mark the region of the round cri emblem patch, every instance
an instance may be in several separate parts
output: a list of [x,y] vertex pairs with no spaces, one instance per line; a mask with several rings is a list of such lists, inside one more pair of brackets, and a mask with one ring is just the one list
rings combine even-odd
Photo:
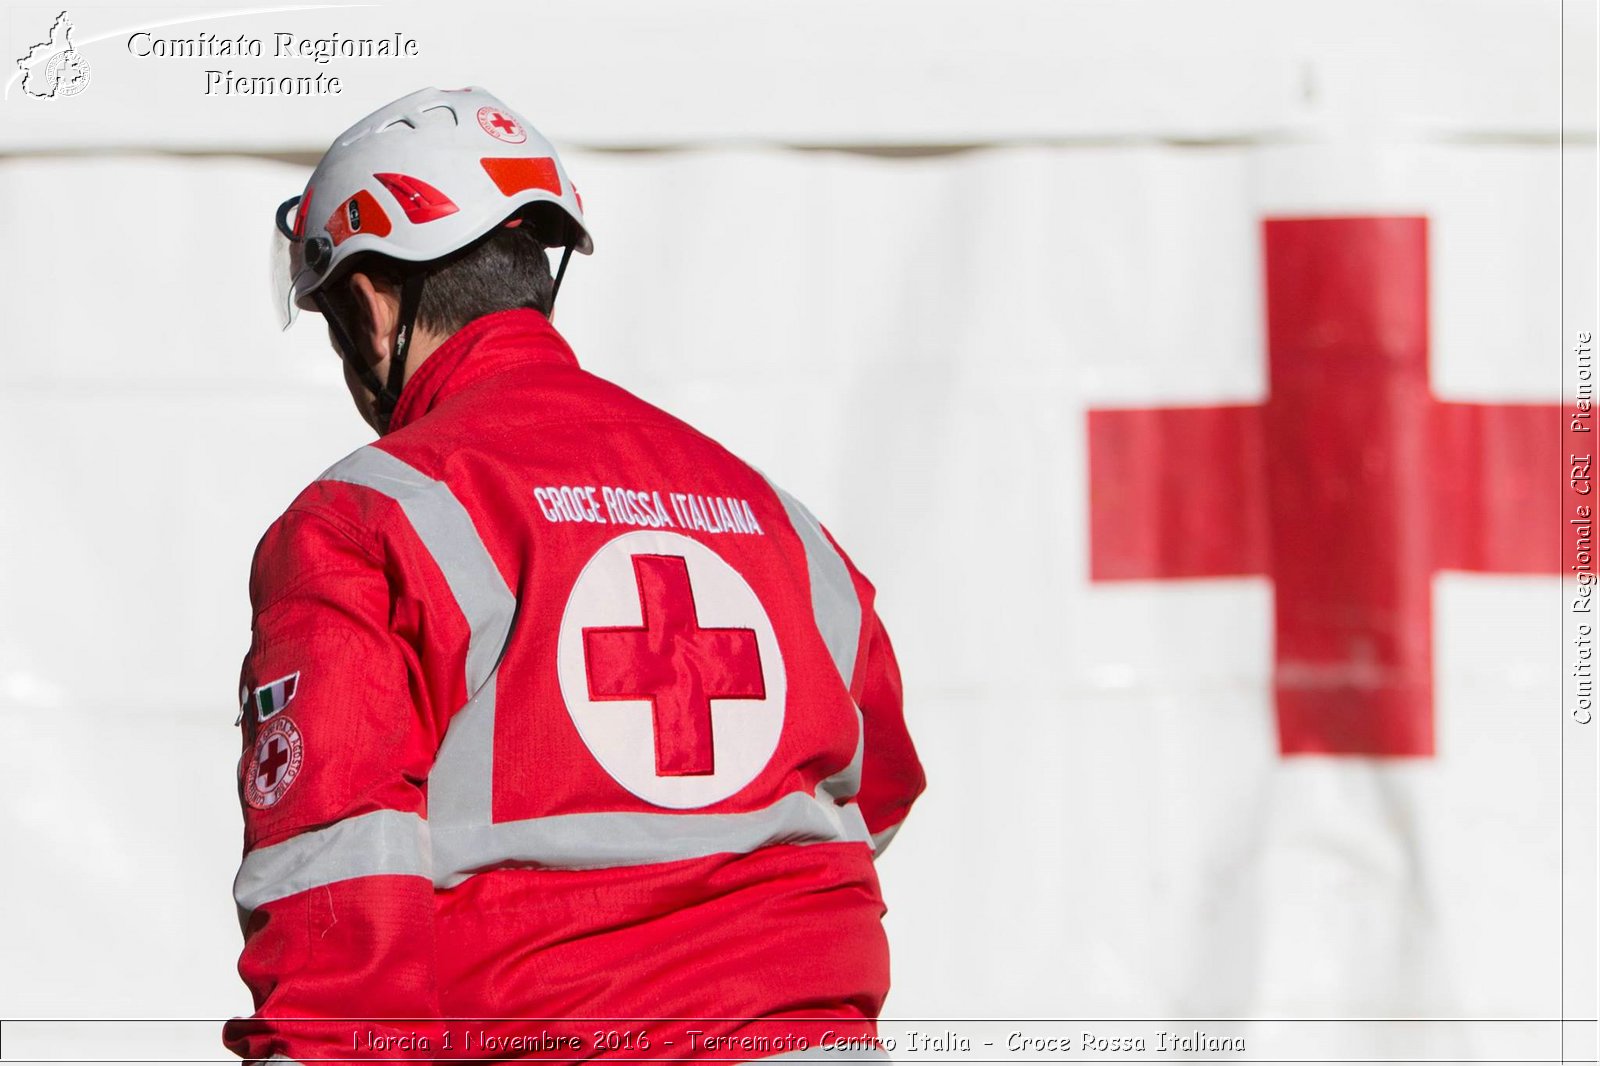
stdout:
[[487,133],[498,140],[513,144],[520,144],[525,142],[527,138],[526,132],[515,118],[495,108],[486,106],[478,109],[476,116],[479,126]]
[[656,806],[683,809],[702,807],[728,797],[751,782],[771,760],[782,730],[786,693],[785,671],[772,623],[745,579],[710,547],[677,533],[638,530],[612,539],[589,560],[576,581],[562,617],[557,654],[558,677],[566,707],[582,740],[605,771],[627,791]]
[[300,772],[304,751],[302,735],[291,719],[280,715],[271,720],[261,729],[245,773],[245,799],[251,807],[264,810],[276,805],[284,796]]

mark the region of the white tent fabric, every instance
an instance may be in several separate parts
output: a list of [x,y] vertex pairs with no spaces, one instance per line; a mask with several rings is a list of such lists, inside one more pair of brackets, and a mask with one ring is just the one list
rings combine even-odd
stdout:
[[[1283,211],[1297,176],[1322,170],[1314,150],[1002,149],[911,161],[742,149],[646,156],[575,153],[600,251],[571,271],[557,321],[588,365],[703,426],[808,500],[877,583],[904,660],[910,719],[933,785],[883,865],[897,965],[893,1011],[910,1016],[1377,1013],[1543,1015],[1557,974],[1555,912],[1512,904],[1554,892],[1556,784],[1543,767],[1550,739],[1507,718],[1555,696],[1540,657],[1557,641],[1552,578],[1439,578],[1440,756],[1417,763],[1287,761],[1276,755],[1269,704],[1270,596],[1260,579],[1091,587],[1086,576],[1084,410],[1095,403],[1254,399],[1263,393],[1258,228],[1263,211]],[[270,326],[262,217],[303,172],[283,164],[131,158],[107,162],[17,161],[0,167],[4,223],[33,254],[6,262],[4,603],[0,787],[15,812],[3,843],[31,872],[7,888],[13,910],[51,919],[7,925],[4,1001],[20,1015],[220,1013],[243,1008],[228,970],[237,942],[227,890],[235,858],[233,691],[248,624],[243,582],[253,539],[307,480],[362,439],[315,318],[280,336]],[[1536,148],[1397,148],[1380,155],[1391,188],[1368,208],[1428,212],[1437,230],[1434,377],[1459,398],[1547,397],[1547,374],[1524,354],[1560,343],[1538,304],[1553,285],[1555,209],[1512,227],[1492,205],[1538,201],[1556,153]],[[128,220],[17,206],[87,202],[109,181],[131,202],[191,205],[158,239]],[[107,959],[138,958],[142,980]]]
[[[1263,578],[1101,584],[1088,580],[1086,411],[1099,407],[1260,401],[1265,393],[1261,221],[1282,215],[1423,214],[1430,220],[1431,385],[1442,400],[1557,403],[1561,229],[1559,127],[1531,104],[1502,126],[1441,119],[1408,135],[1357,137],[1335,124],[1313,135],[1187,145],[1129,117],[1135,136],[1008,144],[899,155],[730,142],[758,116],[657,125],[703,145],[632,154],[592,146],[638,138],[598,119],[564,156],[590,211],[597,253],[570,268],[556,322],[588,367],[701,426],[810,504],[874,581],[906,675],[908,717],[931,787],[881,864],[894,960],[891,1018],[1557,1018],[1561,975],[1559,730],[1557,578],[1444,573],[1433,581],[1436,756],[1414,760],[1281,757],[1272,725],[1272,590]],[[229,890],[240,847],[234,785],[237,667],[248,642],[247,564],[256,538],[308,480],[365,440],[316,317],[274,333],[266,274],[270,212],[304,182],[305,168],[265,158],[120,152],[86,158],[21,155],[0,162],[0,410],[0,850],[9,857],[0,940],[0,1000],[8,1017],[218,1018],[250,1008],[232,967],[240,942]],[[791,99],[770,140],[896,143],[893,122],[807,126]],[[968,140],[1000,107],[907,135],[913,141]],[[92,1026],[55,1035],[82,1056],[117,1043]],[[38,123],[6,127],[9,147],[50,147]],[[1448,1055],[1478,1052],[1469,1035],[1417,1046]],[[1593,232],[1591,201],[1568,213],[1566,226]],[[1565,149],[1593,163],[1593,135]],[[1505,4],[1468,8],[1487,27]],[[1565,278],[1569,291],[1594,291],[1593,275]]]

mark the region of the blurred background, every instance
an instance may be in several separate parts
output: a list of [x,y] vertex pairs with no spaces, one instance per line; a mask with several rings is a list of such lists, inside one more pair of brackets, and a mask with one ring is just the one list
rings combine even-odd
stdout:
[[[230,883],[239,861],[237,669],[249,642],[248,565],[257,537],[311,478],[366,440],[317,317],[277,332],[268,273],[272,216],[337,132],[382,103],[424,85],[485,85],[553,138],[584,197],[597,251],[571,264],[555,321],[587,367],[702,427],[810,504],[878,587],[931,786],[881,864],[895,972],[886,1018],[1212,1019],[1412,1018],[1512,1020],[1552,1060],[1555,1018],[1594,1018],[1593,733],[1567,725],[1562,403],[1575,329],[1594,328],[1595,3],[1572,0],[843,2],[603,1],[306,8],[105,6],[68,9],[83,80],[74,94],[32,98],[9,63],[49,36],[61,8],[8,4],[0,135],[0,601],[0,1018],[213,1019],[248,1011]],[[1397,1037],[1379,1025],[1350,1036],[1337,1053],[1481,1057],[1502,1046],[1468,1025]],[[411,59],[273,59],[274,33],[416,38]],[[154,1031],[64,1024],[29,1029],[39,1056],[119,1055]],[[264,58],[138,56],[128,43],[136,33],[263,37]],[[338,75],[337,96],[207,95],[210,68],[246,75]],[[222,1053],[210,1025],[162,1035],[198,1058]]]

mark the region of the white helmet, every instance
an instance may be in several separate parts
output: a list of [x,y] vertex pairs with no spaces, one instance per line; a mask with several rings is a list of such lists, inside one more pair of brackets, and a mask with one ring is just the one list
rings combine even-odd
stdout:
[[429,262],[465,247],[518,213],[536,227],[544,245],[592,253],[592,242],[583,220],[581,200],[550,143],[504,103],[480,87],[453,90],[425,89],[408,95],[370,114],[337,137],[316,167],[302,195],[286,201],[277,211],[278,248],[276,272],[281,320],[286,327],[298,309],[318,310],[317,292],[346,259],[360,252],[376,252],[400,261]]

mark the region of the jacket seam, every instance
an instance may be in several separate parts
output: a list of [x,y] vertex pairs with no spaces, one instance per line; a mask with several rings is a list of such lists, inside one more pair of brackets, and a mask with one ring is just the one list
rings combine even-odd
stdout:
[[[381,571],[383,567],[383,559],[361,540],[360,528],[336,513],[301,503],[293,503],[284,511],[284,517],[297,512],[322,522],[330,530],[349,542],[357,549],[368,562]],[[260,616],[321,576],[319,571],[312,570],[304,572],[296,579],[277,590],[273,596],[254,606],[254,614]]]
[[385,559],[366,540],[371,531],[363,528],[337,512],[308,502],[298,502],[290,505],[285,513],[299,512],[326,522],[330,527],[353,545],[374,565],[382,567]]

